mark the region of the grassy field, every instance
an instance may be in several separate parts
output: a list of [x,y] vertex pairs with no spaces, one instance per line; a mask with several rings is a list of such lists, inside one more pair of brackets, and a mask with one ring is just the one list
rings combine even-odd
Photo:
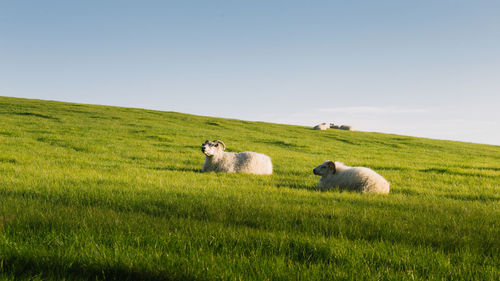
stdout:
[[[195,116],[178,113],[0,97],[0,280],[365,280],[500,280],[500,146],[496,146],[426,139],[387,134],[337,130],[317,131],[304,127]],[[328,159],[373,168],[391,182],[391,193],[387,195],[362,194],[334,191],[321,192],[314,190],[319,178],[312,174],[313,168]],[[206,140],[222,139],[230,151],[256,151],[268,154],[273,160],[274,172],[272,176],[214,173],[199,173],[205,158],[199,147]]]

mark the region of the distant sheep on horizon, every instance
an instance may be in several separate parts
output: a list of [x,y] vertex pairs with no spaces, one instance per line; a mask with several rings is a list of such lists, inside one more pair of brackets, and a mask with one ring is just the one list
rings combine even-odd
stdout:
[[353,130],[352,126],[348,125],[341,125],[339,128],[339,129],[344,130]]
[[225,152],[226,145],[222,141],[218,140],[210,141],[206,140],[202,145],[201,150],[206,156],[205,161],[202,168],[202,172],[208,172],[212,171],[234,173],[232,172],[243,173],[247,173],[261,175],[271,175],[273,171],[272,161],[270,157],[264,154],[255,152],[242,152],[238,153],[230,152]]
[[322,123],[320,124],[319,124],[313,127],[314,130],[326,130],[328,127],[326,123]]
[[335,123],[330,123],[330,128],[333,129],[338,129],[341,127],[338,125],[333,124]]
[[346,165],[341,162],[325,161],[320,165],[313,169],[313,174],[322,176],[321,177],[318,184],[318,190],[327,190],[333,187],[337,187],[341,190],[347,190],[365,193],[369,192],[373,193],[388,194],[390,187],[390,183],[377,173],[369,168],[363,167],[351,167]]
[[349,125],[335,125],[334,123],[330,123],[329,125],[326,123],[322,123],[313,127],[314,130],[321,130],[334,129],[347,130],[352,131],[353,129],[353,127]]

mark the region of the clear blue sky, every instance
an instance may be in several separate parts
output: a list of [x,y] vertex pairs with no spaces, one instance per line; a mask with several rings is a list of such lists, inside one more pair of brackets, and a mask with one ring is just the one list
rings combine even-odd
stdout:
[[99,104],[146,108],[242,119],[306,125],[328,122],[349,124],[360,130],[386,132],[425,137],[486,143],[500,145],[500,1],[461,1],[457,0],[407,1],[166,1],[20,1],[0,1],[0,95]]

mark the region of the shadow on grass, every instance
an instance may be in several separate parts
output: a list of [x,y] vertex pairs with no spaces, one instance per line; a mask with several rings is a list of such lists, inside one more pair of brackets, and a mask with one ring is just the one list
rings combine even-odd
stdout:
[[429,172],[437,173],[441,174],[448,173],[449,171],[448,169],[444,168],[430,168],[426,169],[421,169],[418,171],[426,173]]
[[190,168],[182,167],[163,166],[162,166],[158,167],[147,167],[147,169],[159,171],[174,171],[187,172],[202,173],[201,169]]
[[410,168],[402,167],[395,167],[379,166],[369,165],[369,168],[376,170],[382,170],[399,171],[410,171]]
[[500,168],[498,167],[474,167],[470,166],[472,167],[463,167],[465,168],[469,168],[481,170],[487,170],[496,171],[500,171]]
[[307,146],[294,143],[286,141],[278,140],[257,140],[254,142],[261,143],[271,145],[287,149],[293,148],[294,149],[306,149],[307,147]]
[[341,142],[352,145],[360,145],[360,143],[354,142],[350,140],[339,138],[334,138],[330,136],[329,136],[325,138],[329,138],[327,139],[332,140],[333,138],[333,140]]
[[15,133],[4,131],[0,131],[0,135],[9,136],[13,136],[14,134]]
[[[114,116],[108,117],[109,116],[104,116],[92,115],[88,117],[92,119],[109,120],[122,120],[122,118]],[[71,112],[84,113],[88,114],[89,112],[80,111],[76,111],[72,110]]]
[[16,159],[8,158],[6,158],[0,157],[0,163],[7,163],[14,164],[18,163]]
[[9,113],[6,114],[10,114],[24,116],[31,116],[36,117],[53,120],[60,121],[60,119],[59,118],[46,115],[36,113],[28,112],[13,112]]
[[317,184],[301,184],[287,183],[281,184],[283,183],[278,183],[275,187],[282,188],[301,189],[313,191],[317,191],[316,186],[317,188]]
[[164,271],[153,272],[138,268],[129,267],[125,265],[118,265],[84,264],[73,260],[63,261],[54,257],[45,257],[43,258],[12,255],[4,258],[0,258],[0,273],[12,274],[16,279],[30,279],[36,276],[42,280],[48,279],[63,280],[149,280],[153,281],[160,280],[208,280],[197,277],[194,277],[182,272],[182,270],[177,270],[174,275]]
[[207,125],[214,126],[218,127],[222,125],[221,124],[217,122],[206,121],[205,124]]
[[422,169],[418,170],[419,172],[430,173],[444,174],[471,177],[481,177],[494,178],[498,178],[498,176],[496,175],[491,175],[479,173],[469,172],[463,172],[451,170],[447,168],[430,168],[426,169]]
[[390,194],[399,194],[413,196],[421,195],[422,194],[414,190],[410,189],[392,189],[391,187]]
[[57,138],[42,137],[40,137],[36,139],[37,141],[42,142],[48,144],[52,146],[65,148],[73,150],[79,152],[90,152],[90,150],[86,147],[75,145],[65,140],[55,139]]
[[486,195],[480,195],[482,194],[476,195],[472,195],[452,194],[446,194],[448,195],[444,195],[444,197],[455,200],[472,202],[473,201],[492,202],[499,202],[500,200],[500,196]]

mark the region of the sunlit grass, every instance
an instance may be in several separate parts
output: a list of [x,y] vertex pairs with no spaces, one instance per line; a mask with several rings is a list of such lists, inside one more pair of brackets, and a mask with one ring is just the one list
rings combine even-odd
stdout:
[[[500,273],[500,147],[384,134],[333,130],[314,132],[311,128],[196,116],[170,112],[74,104],[0,97],[0,280],[289,280],[374,279],[410,280],[444,279],[497,280]],[[327,159],[373,168],[391,182],[391,192],[388,196],[335,191],[319,192],[314,189],[318,181],[311,169]],[[204,160],[199,146],[206,140],[223,139],[230,151],[256,151],[268,154],[273,160],[275,173],[271,176],[213,173],[199,173]]]

